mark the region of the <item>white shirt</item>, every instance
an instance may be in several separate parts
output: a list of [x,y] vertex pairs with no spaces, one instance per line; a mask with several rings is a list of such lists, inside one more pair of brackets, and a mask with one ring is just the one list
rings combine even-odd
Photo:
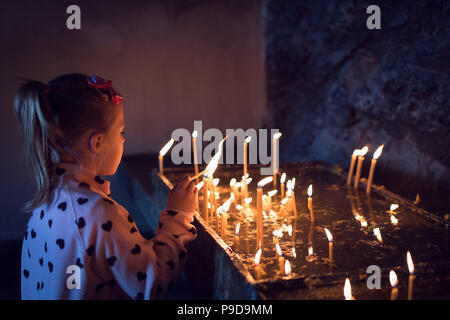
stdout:
[[54,165],[55,188],[53,201],[35,209],[30,217],[22,246],[21,271],[21,299],[159,299],[171,287],[181,271],[185,261],[187,243],[196,238],[196,228],[192,225],[193,213],[167,208],[161,212],[159,225],[156,231],[156,236],[150,240],[143,238],[128,211],[112,199],[109,188],[110,183],[84,167],[71,163],[59,163]]

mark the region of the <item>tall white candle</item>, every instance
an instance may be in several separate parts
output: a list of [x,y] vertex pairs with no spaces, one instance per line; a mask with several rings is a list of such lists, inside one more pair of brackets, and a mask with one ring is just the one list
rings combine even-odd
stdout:
[[379,146],[373,156],[371,163],[370,171],[367,185],[366,194],[370,194],[373,180],[375,167],[378,159],[382,152],[384,145],[380,145],[382,146]]

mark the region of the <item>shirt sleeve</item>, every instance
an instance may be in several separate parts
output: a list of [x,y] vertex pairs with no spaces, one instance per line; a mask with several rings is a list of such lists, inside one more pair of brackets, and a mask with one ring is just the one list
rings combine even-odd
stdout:
[[193,219],[193,213],[167,208],[161,211],[160,218],[155,237],[149,240],[145,239],[138,230],[136,225],[128,211],[115,202],[109,199],[99,202],[96,214],[97,234],[85,250],[89,253],[95,252],[95,266],[106,274],[112,273],[114,280],[129,297],[135,299],[160,299],[173,284],[184,266],[187,254],[187,244],[196,238],[196,228],[192,225]]

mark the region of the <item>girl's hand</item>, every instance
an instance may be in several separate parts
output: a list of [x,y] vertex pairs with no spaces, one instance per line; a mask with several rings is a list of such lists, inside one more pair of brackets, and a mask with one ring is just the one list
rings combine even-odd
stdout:
[[195,180],[191,181],[188,176],[184,176],[184,178],[177,183],[171,190],[169,193],[167,203],[167,208],[177,209],[182,211],[189,212],[194,212],[197,206],[197,202],[198,190],[195,186]]

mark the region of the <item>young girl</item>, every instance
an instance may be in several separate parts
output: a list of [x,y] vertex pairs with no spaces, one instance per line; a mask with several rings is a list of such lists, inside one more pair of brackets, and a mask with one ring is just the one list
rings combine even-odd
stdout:
[[149,241],[142,237],[128,211],[112,199],[110,192],[110,183],[100,176],[115,174],[123,153],[124,116],[122,96],[113,89],[111,81],[106,81],[99,77],[79,74],[69,74],[58,77],[47,84],[36,81],[28,81],[21,86],[14,100],[14,109],[22,130],[26,152],[37,186],[37,192],[34,198],[25,205],[24,211],[32,214],[29,220],[22,247],[21,270],[21,299],[159,299],[170,289],[181,270],[186,257],[187,244],[196,238],[196,228],[192,225],[198,190],[187,176],[170,191],[166,208],[161,212],[159,225],[154,238]]

